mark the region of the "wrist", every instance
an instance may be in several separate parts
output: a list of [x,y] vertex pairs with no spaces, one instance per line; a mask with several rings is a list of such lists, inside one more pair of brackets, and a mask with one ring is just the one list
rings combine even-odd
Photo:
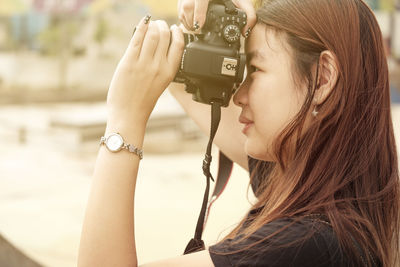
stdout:
[[146,123],[142,122],[131,121],[128,123],[116,120],[109,120],[107,123],[105,132],[104,136],[108,137],[107,136],[113,133],[118,133],[123,137],[126,142],[133,144],[138,148],[142,148],[146,125]]
[[146,126],[148,120],[150,116],[151,112],[144,109],[126,110],[122,108],[118,109],[115,109],[107,107],[108,112],[107,121],[108,124],[112,123],[113,124],[117,124],[123,126],[132,124],[132,123]]
[[132,153],[136,154],[139,158],[140,160],[143,159],[143,149],[139,148],[132,144],[127,143],[122,136],[118,133],[113,133],[107,136],[103,136],[100,141],[100,145],[105,145],[110,152],[118,152],[125,149],[131,153]]
[[115,127],[126,128],[127,130],[134,129],[141,129],[141,128],[145,129],[149,118],[149,114],[148,116],[147,113],[143,112],[136,111],[138,112],[130,112],[131,115],[124,114],[120,112],[119,113],[115,112],[110,112],[110,110],[107,119],[107,127]]

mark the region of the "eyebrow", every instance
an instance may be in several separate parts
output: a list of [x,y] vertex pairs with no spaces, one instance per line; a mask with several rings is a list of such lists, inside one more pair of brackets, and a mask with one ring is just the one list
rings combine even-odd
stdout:
[[248,52],[247,55],[247,60],[250,61],[254,58],[255,59],[265,60],[266,58],[265,54],[262,52],[258,50],[253,50],[255,51]]

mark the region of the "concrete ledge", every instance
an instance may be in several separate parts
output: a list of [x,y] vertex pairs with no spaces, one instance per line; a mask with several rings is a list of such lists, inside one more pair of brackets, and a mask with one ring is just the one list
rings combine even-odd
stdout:
[[0,266],[7,267],[42,267],[44,266],[31,259],[7,240],[0,234]]

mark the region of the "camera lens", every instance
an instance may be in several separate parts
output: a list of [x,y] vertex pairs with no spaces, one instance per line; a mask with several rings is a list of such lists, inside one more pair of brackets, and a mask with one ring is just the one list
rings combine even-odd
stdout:
[[240,30],[238,26],[234,25],[227,25],[224,29],[223,33],[225,40],[229,42],[229,43],[233,43],[238,41],[240,37]]

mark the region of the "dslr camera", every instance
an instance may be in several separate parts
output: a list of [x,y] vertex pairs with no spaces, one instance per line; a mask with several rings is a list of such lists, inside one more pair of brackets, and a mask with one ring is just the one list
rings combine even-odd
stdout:
[[180,67],[174,81],[186,84],[186,91],[192,94],[195,101],[207,104],[211,104],[217,101],[222,107],[227,107],[232,96],[238,84],[242,83],[246,62],[246,54],[240,53],[240,37],[243,27],[246,25],[247,17],[244,11],[236,8],[231,0],[212,0],[209,4],[206,16],[206,21],[200,34],[184,34],[185,40],[185,47],[181,62]]

